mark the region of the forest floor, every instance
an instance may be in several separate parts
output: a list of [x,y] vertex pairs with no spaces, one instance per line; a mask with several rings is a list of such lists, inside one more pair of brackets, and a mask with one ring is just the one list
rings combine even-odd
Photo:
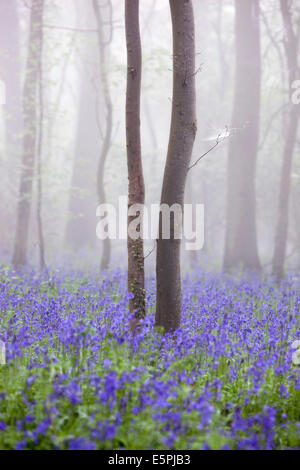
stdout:
[[183,280],[183,309],[182,328],[172,335],[164,335],[154,328],[155,279],[147,279],[147,317],[140,335],[132,339],[128,331],[128,295],[126,291],[126,272],[111,272],[105,280],[94,274],[53,272],[49,281],[33,271],[19,276],[2,268],[0,276],[0,339],[6,343],[6,365],[0,365],[0,449],[300,449],[300,368],[292,362],[292,343],[300,338],[300,284],[291,278],[277,288],[271,281],[251,278],[234,279],[224,275],[193,272]]

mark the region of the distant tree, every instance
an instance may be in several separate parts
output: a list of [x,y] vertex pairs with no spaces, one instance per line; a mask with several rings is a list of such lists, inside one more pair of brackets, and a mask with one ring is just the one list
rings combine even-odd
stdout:
[[[107,70],[107,57],[109,50],[109,44],[111,43],[113,31],[112,16],[112,5],[110,0],[106,0],[102,3],[97,0],[93,0],[93,6],[97,22],[99,51],[100,67],[100,82],[104,99],[105,121],[105,129],[100,152],[97,175],[98,204],[106,204],[106,197],[104,185],[104,174],[105,164],[111,144],[112,134],[112,118],[113,110],[109,87],[109,82]],[[103,250],[100,267],[101,270],[108,269],[110,260],[111,250],[110,238],[103,239]],[[108,20],[104,23],[102,10],[105,6],[109,11]],[[104,33],[106,29],[107,34]]]
[[[142,66],[142,58],[140,34],[139,21],[139,0],[125,0],[125,23],[127,54],[127,79],[126,102],[126,132],[127,154],[128,176],[129,181],[128,204],[128,211],[134,203],[144,205],[145,194],[141,152],[140,121],[141,66]],[[132,239],[128,234],[127,240],[128,256],[128,289],[132,296],[129,302],[130,312],[135,314],[135,319],[130,326],[133,332],[139,324],[139,320],[145,316],[145,295],[144,272],[144,253],[143,240],[140,236],[137,240]],[[128,214],[128,226],[137,217]]]
[[[193,8],[191,0],[182,1],[169,0],[172,20],[173,40],[173,91],[171,124],[168,149],[162,187],[161,204],[166,204],[170,207],[174,204],[179,204],[183,209],[186,178],[189,166],[197,128],[195,106],[196,102],[195,81],[195,41]],[[175,238],[175,228],[174,218],[171,219],[170,228],[170,239],[162,239],[162,216],[160,212],[159,225],[159,231],[157,243],[156,274],[156,286],[157,298],[155,322],[157,326],[162,326],[165,331],[172,331],[180,326],[182,301],[181,292],[181,281],[180,252],[181,240]]]
[[280,0],[280,7],[283,21],[284,31],[284,47],[288,71],[289,93],[289,112],[286,136],[284,147],[281,174],[280,181],[278,207],[278,217],[275,235],[275,244],[273,257],[272,270],[274,276],[279,280],[284,276],[284,264],[286,253],[287,237],[289,221],[289,203],[291,183],[291,173],[293,154],[296,140],[299,118],[299,105],[292,103],[292,95],[294,91],[292,86],[300,70],[299,54],[300,16],[299,11],[297,17],[297,22],[295,26],[293,24],[292,12],[296,10],[296,1],[292,0]]
[[[79,91],[78,116],[75,138],[75,145],[69,201],[69,214],[66,226],[65,239],[65,246],[77,251],[85,248],[94,249],[97,242],[95,230],[97,199],[96,176],[97,170],[99,139],[99,125],[97,117],[98,87],[94,79],[96,74],[94,66],[98,53],[97,44],[97,37],[85,34],[80,36],[77,42],[77,51],[79,83]],[[89,29],[94,22],[94,14],[91,2],[87,2],[86,8],[82,9],[82,2],[75,2],[77,22],[79,26],[83,24],[85,29]]]
[[17,215],[17,219],[14,250],[13,257],[13,264],[15,267],[26,264],[26,259],[28,244],[29,228],[32,199],[32,192],[36,151],[37,133],[37,90],[39,71],[39,65],[41,60],[42,40],[42,29],[44,0],[33,0],[31,10],[30,29],[27,60],[23,96],[23,121],[24,125],[23,140],[23,150],[21,174]]
[[254,270],[258,270],[260,266],[257,243],[255,182],[259,129],[260,107],[261,70],[260,47],[259,6],[259,0],[235,0],[235,54],[236,58],[234,98],[232,120],[233,135],[230,140],[229,145],[227,176],[227,203],[224,269],[229,270],[238,267]]

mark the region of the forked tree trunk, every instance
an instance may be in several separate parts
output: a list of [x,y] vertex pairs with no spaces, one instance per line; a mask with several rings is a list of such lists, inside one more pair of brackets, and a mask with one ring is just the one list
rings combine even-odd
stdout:
[[32,196],[32,190],[34,174],[35,156],[35,150],[37,134],[37,113],[36,98],[40,59],[41,58],[42,24],[44,0],[33,0],[31,10],[30,30],[27,62],[23,96],[23,121],[24,125],[22,166],[19,193],[15,242],[13,257],[13,265],[17,267],[26,263],[26,259],[28,244],[29,226]]
[[299,45],[298,44],[298,36],[299,32],[294,32],[292,21],[292,11],[290,7],[296,2],[289,3],[285,0],[280,0],[281,11],[283,20],[285,35],[284,45],[285,49],[288,68],[289,86],[289,93],[290,107],[288,125],[283,155],[279,192],[278,209],[278,217],[275,236],[275,243],[272,267],[272,272],[278,282],[284,275],[284,264],[286,253],[287,238],[289,221],[289,201],[291,185],[291,174],[293,154],[297,133],[299,114],[299,105],[292,104],[293,81],[297,78]]
[[[110,1],[103,2],[109,7],[110,14],[107,28],[108,26],[108,37],[105,39],[104,30],[104,21],[103,21],[101,8],[104,8],[97,0],[93,0],[93,5],[97,22],[98,32],[99,53],[100,65],[100,76],[103,98],[104,96],[105,114],[105,124],[106,122],[105,132],[101,148],[98,166],[97,177],[98,204],[106,204],[106,197],[104,185],[104,171],[106,159],[111,145],[112,131],[112,105],[109,88],[107,72],[107,53],[109,44],[112,39],[112,31],[113,31],[111,14],[112,12],[112,6]],[[108,269],[111,255],[111,243],[109,238],[103,239],[103,250],[101,260],[100,271]]]
[[[140,121],[141,66],[142,57],[139,24],[139,0],[125,0],[125,21],[127,52],[127,79],[126,102],[126,132],[127,154],[128,176],[129,182],[128,205],[128,209],[135,204],[144,204],[145,193],[141,154]],[[133,332],[136,328],[140,319],[145,316],[144,260],[143,240],[140,236],[137,240],[132,239],[128,234],[127,240],[128,254],[128,289],[132,296],[129,302],[129,306],[130,312],[135,314],[135,320],[130,324]],[[135,217],[128,215],[128,226]]]
[[229,145],[227,179],[227,208],[224,262],[224,269],[229,270],[240,267],[244,269],[256,270],[260,268],[257,245],[255,181],[259,128],[261,67],[260,60],[259,0],[235,0],[235,27],[236,61],[234,101],[231,127],[236,130],[230,140]]
[[[162,187],[161,204],[166,204],[170,207],[174,204],[179,204],[183,210],[185,184],[197,128],[195,106],[196,99],[195,86],[195,50],[193,9],[191,0],[184,1],[170,0],[170,5],[172,21],[173,41],[173,90],[172,113],[169,143]],[[155,322],[157,326],[162,326],[165,331],[172,331],[180,327],[181,317],[181,285],[180,252],[181,240],[174,237],[175,233],[174,218],[171,218],[170,229],[170,239],[162,239],[162,214],[160,214],[159,227],[159,233],[157,243],[156,287],[157,297]]]

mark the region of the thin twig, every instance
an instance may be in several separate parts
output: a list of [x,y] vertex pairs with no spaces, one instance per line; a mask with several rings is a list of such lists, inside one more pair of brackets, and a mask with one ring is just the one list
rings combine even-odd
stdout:
[[[215,144],[203,154],[188,168],[188,171],[192,169],[193,167],[197,165],[200,160],[201,160],[215,148],[224,140],[229,137],[230,137],[230,135],[229,133],[225,135],[221,138],[221,133],[219,133],[216,140]],[[226,131],[228,132],[228,130],[226,127]]]

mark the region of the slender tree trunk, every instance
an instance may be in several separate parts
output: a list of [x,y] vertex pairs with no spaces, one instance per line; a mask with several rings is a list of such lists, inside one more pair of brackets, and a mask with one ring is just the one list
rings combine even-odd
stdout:
[[44,0],[33,0],[32,5],[27,64],[23,95],[23,117],[24,127],[22,164],[17,215],[17,220],[14,251],[13,256],[13,264],[15,267],[26,264],[26,259],[28,244],[29,226],[32,196],[32,188],[34,175],[35,153],[35,148],[37,136],[37,113],[36,98],[40,59],[41,57],[43,8],[44,4]]
[[259,128],[261,67],[260,61],[259,0],[235,0],[235,26],[236,60],[235,87],[232,122],[232,128],[236,130],[229,143],[227,189],[227,208],[224,269],[228,270],[239,267],[254,270],[260,269],[257,244],[255,181]]
[[[172,19],[173,41],[173,90],[172,113],[169,142],[161,196],[161,204],[166,204],[170,207],[175,203],[180,205],[183,210],[185,184],[196,132],[196,119],[195,104],[196,100],[195,85],[195,50],[193,9],[191,0],[184,1],[170,0],[170,6]],[[162,239],[162,214],[160,214],[159,227],[159,234],[157,242],[157,261],[156,270],[157,284],[156,325],[164,327],[165,331],[172,331],[180,326],[181,318],[181,299],[180,240],[175,238],[175,226],[173,217],[170,226],[170,239]]]
[[[104,100],[106,117],[105,119],[106,125],[104,137],[101,148],[97,174],[97,181],[98,203],[101,204],[106,204],[106,197],[104,185],[104,172],[106,159],[111,145],[112,133],[112,105],[108,82],[107,69],[107,54],[110,42],[111,42],[113,29],[112,22],[112,6],[110,0],[106,1],[105,4],[109,8],[108,33],[108,37],[105,39],[104,31],[104,27],[101,9],[103,7],[97,0],[93,0],[94,9],[97,22],[98,32],[99,53],[100,65],[100,78]],[[104,270],[108,269],[111,255],[111,243],[109,238],[106,238],[103,242],[103,250],[100,267],[100,270]]]
[[[125,21],[127,52],[127,79],[126,102],[126,131],[127,153],[128,176],[129,182],[128,209],[135,204],[144,204],[145,193],[141,153],[140,120],[141,67],[142,63],[142,57],[139,24],[139,0],[125,0]],[[135,313],[136,320],[132,322],[131,329],[134,331],[139,322],[139,320],[145,316],[145,295],[144,272],[144,259],[143,240],[141,237],[134,241],[128,234],[127,240],[128,254],[128,289],[132,296],[129,302],[129,308],[131,313]],[[128,215],[128,226],[135,217]]]
[[288,126],[284,148],[282,165],[280,182],[278,206],[278,217],[275,236],[275,243],[272,267],[272,272],[278,282],[284,275],[284,264],[286,253],[287,238],[289,221],[289,203],[291,184],[291,174],[293,154],[296,140],[299,116],[299,105],[292,104],[292,83],[297,78],[298,64],[298,56],[299,50],[298,39],[300,28],[300,15],[299,20],[298,32],[294,32],[292,21],[292,11],[290,8],[295,2],[290,3],[285,0],[280,0],[281,11],[282,15],[285,33],[284,45],[285,49],[288,68],[289,86],[289,98],[290,102]]

